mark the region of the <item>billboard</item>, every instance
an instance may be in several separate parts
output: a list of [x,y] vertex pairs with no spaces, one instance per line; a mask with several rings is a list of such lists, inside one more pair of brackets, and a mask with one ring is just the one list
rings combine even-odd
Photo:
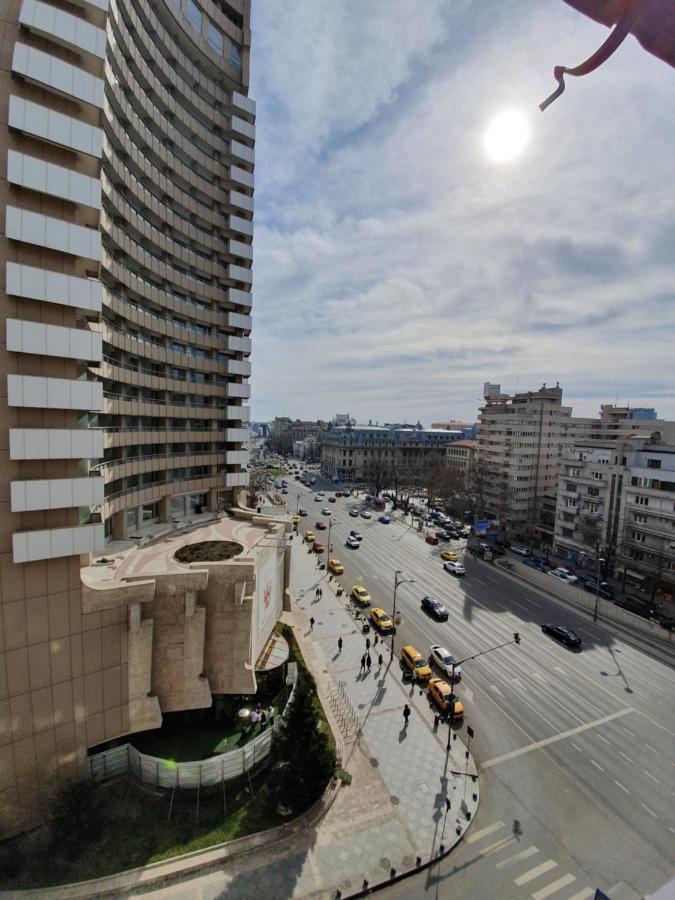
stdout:
[[478,536],[497,536],[499,532],[500,521],[492,519],[494,520],[477,520],[474,524],[474,534]]
[[280,616],[283,608],[283,554],[273,551],[259,557],[256,575],[256,625],[254,641],[255,658],[259,655],[269,635]]

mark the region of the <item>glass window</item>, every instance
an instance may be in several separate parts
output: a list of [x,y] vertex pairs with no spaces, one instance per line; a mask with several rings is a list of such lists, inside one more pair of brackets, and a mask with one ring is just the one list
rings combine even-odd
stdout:
[[185,497],[172,497],[171,502],[171,514],[175,516],[181,516],[185,514]]
[[142,513],[142,519],[144,524],[150,523],[154,521],[158,515],[158,504],[154,504],[148,505],[141,507]]
[[207,22],[207,40],[211,47],[218,53],[222,55],[224,52],[224,35],[209,19]]
[[187,0],[186,11],[187,18],[190,23],[197,31],[201,32],[202,28],[202,12],[194,0]]
[[134,531],[137,527],[137,517],[138,509],[132,509],[127,511],[126,518],[128,531]]
[[241,51],[238,45],[234,42],[230,40],[229,55],[229,60],[231,65],[240,70],[242,64],[241,55]]

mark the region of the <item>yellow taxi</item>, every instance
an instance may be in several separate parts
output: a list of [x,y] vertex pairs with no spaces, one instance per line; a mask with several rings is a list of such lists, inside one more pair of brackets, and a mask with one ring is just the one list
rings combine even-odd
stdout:
[[370,616],[371,621],[376,628],[383,634],[391,633],[393,630],[393,622],[391,617],[381,608],[376,607],[371,609]]
[[428,690],[433,702],[444,715],[449,715],[454,702],[454,716],[455,720],[464,716],[464,708],[462,703],[454,693],[450,684],[439,678],[431,678],[428,685]]
[[307,530],[305,533],[305,538],[304,538],[306,542],[311,543],[315,541],[316,540],[315,535],[313,531]]
[[460,556],[453,551],[445,549],[447,550],[442,551],[440,555],[443,560],[457,562],[460,560]]
[[371,601],[371,598],[364,586],[358,585],[352,587],[351,592],[351,597],[356,601],[364,605],[369,605]]
[[344,568],[342,563],[337,559],[329,559],[328,564],[328,569],[334,574],[339,575],[344,573]]
[[432,672],[427,660],[413,645],[406,645],[401,650],[400,655],[403,666],[410,671],[414,679],[420,682],[426,682],[431,677]]
[[294,524],[298,524],[301,520],[301,519],[300,515],[295,515],[292,517],[292,521]]

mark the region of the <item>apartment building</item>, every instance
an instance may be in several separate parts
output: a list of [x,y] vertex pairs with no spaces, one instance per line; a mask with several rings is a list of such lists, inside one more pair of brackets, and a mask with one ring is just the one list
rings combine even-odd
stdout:
[[[640,413],[636,417],[629,407],[601,406],[600,417],[578,428],[572,443],[563,450],[558,492],[554,541],[555,552],[569,560],[572,565],[594,565],[599,555],[605,560],[605,568],[615,575],[625,575],[638,583],[660,568],[670,569],[667,536],[673,536],[672,526],[668,520],[668,505],[672,513],[674,498],[650,483],[659,480],[631,470],[643,468],[667,470],[671,459],[666,448],[660,457],[656,452],[661,441],[675,442],[675,423],[659,420]],[[652,495],[633,499],[632,487],[648,487]],[[631,524],[643,525],[650,521],[650,535]],[[642,457],[648,448],[653,453],[646,462]],[[653,505],[649,513],[636,507],[648,506]]]
[[149,528],[234,504],[246,483],[249,377],[255,104],[248,97],[250,0],[159,0],[154,4],[120,0],[7,0],[1,11],[3,58],[1,80],[0,309],[3,321],[1,458],[4,477],[0,550],[2,619],[0,711],[0,835],[34,822],[54,785],[82,769],[88,747],[129,730],[129,635],[135,626],[150,634],[139,603],[83,604],[80,568],[109,541],[144,536]]
[[500,385],[485,383],[484,388],[484,403],[479,412],[478,459],[485,471],[484,488],[485,517],[500,520],[503,529],[514,535],[529,536],[548,546],[552,543],[556,504],[557,479],[562,451],[571,439],[571,408],[562,405],[563,392],[557,383],[552,389],[544,384],[539,390],[510,395],[502,393]]

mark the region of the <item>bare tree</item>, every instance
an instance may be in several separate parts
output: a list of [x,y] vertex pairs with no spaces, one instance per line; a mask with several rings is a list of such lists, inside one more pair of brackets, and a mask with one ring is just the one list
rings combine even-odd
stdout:
[[376,497],[378,497],[380,492],[391,484],[392,478],[391,466],[378,452],[377,456],[371,455],[368,459],[364,467],[364,478],[367,484],[371,486]]
[[265,493],[267,483],[268,475],[265,469],[255,469],[249,472],[249,482],[247,488],[247,503],[250,508],[254,508],[258,505],[259,500]]

